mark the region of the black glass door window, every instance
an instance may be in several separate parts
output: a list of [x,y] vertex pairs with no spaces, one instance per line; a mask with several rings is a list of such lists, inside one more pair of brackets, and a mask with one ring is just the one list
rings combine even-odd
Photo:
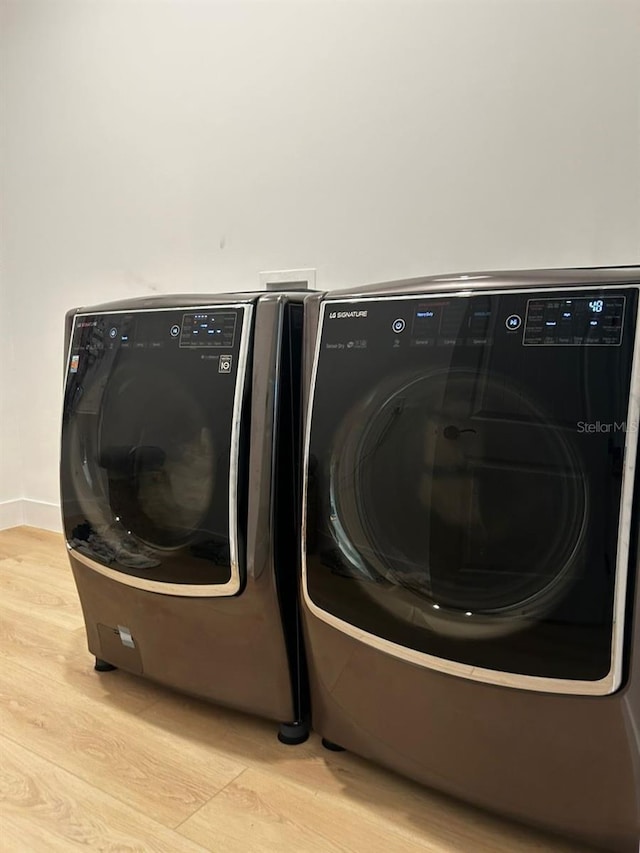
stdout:
[[372,300],[326,304],[314,392],[307,477],[307,589],[312,602],[324,611],[375,636],[447,661],[515,674],[589,681],[604,679],[610,672],[620,505],[636,310],[637,291],[556,294],[514,294]]
[[70,348],[63,421],[61,470],[64,526],[70,547],[111,569],[149,581],[187,585],[225,585],[239,582],[240,562],[237,502],[243,488],[236,478],[242,450],[239,422],[234,429],[234,416],[241,409],[244,380],[243,362],[247,353],[246,307],[222,306],[218,308],[86,315],[77,316]]

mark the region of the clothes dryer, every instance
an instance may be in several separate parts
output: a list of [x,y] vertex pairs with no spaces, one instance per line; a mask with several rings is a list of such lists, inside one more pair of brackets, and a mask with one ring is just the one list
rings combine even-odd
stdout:
[[614,850],[637,853],[640,830],[640,586],[637,582],[638,511],[634,500],[639,414],[640,359],[637,338],[639,268],[472,274],[426,278],[332,293],[309,303],[303,595],[314,726],[324,738],[425,783],[491,810]]
[[88,643],[99,671],[119,667],[191,694],[281,722],[280,739],[296,743],[307,738],[306,704],[297,597],[297,505],[299,469],[300,363],[304,295],[239,293],[138,299],[73,310],[67,314],[67,361],[62,434],[61,485],[64,528],[72,568],[84,614]]

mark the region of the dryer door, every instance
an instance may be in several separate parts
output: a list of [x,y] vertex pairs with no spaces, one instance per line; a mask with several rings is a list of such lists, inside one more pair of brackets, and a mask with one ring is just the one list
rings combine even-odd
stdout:
[[637,416],[629,398],[638,294],[620,290],[591,293],[505,293],[326,303],[318,350],[307,463],[306,601],[314,613],[347,633],[406,660],[479,680],[549,691],[607,693],[619,686],[622,676],[623,629]]
[[78,559],[123,583],[158,592],[183,595],[234,595],[241,588],[243,577],[242,537],[244,492],[243,403],[251,326],[252,305],[226,305],[184,310],[176,309],[76,316],[72,333],[63,413],[61,479],[64,525],[68,545]]

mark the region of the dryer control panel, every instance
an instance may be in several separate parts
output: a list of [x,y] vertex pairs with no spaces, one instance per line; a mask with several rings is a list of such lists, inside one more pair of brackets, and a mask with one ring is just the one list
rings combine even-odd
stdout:
[[590,345],[606,345],[619,346],[622,342],[622,335],[625,306],[625,297],[597,295],[593,297],[579,298],[568,298],[564,295],[557,298],[530,299],[528,302],[523,341],[524,345],[571,345],[575,346]]
[[357,302],[328,303],[324,321],[323,346],[330,349],[357,351],[381,345],[387,348],[439,348],[450,349],[464,347],[482,348],[506,343],[528,347],[619,347],[623,344],[630,306],[629,298],[619,291],[612,293],[604,288],[595,291],[519,292],[456,294],[428,294],[414,298],[401,297],[397,298],[362,299]]

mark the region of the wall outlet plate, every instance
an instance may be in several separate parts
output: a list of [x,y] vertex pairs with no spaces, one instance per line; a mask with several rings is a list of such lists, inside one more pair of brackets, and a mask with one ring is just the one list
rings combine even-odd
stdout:
[[261,288],[269,291],[298,290],[314,290],[316,281],[316,269],[299,269],[297,270],[290,270],[268,271],[259,272],[259,279]]

